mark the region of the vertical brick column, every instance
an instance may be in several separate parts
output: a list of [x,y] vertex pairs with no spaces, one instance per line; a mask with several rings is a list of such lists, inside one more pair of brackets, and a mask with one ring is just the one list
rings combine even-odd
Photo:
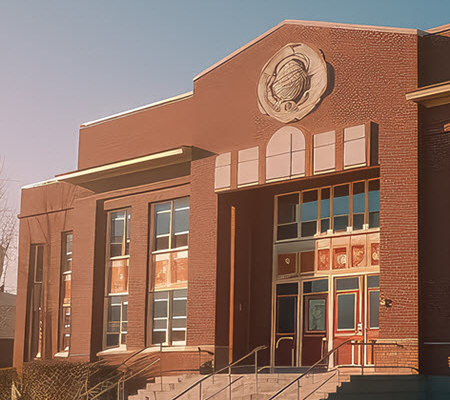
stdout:
[[189,261],[188,284],[187,319],[187,345],[214,345],[215,329],[216,283],[217,226],[217,196],[214,190],[214,157],[192,161],[191,166],[192,179],[191,184],[189,238]]
[[132,204],[131,211],[130,239],[131,239],[130,247],[129,282],[128,311],[128,322],[127,345],[127,349],[136,349],[145,347],[146,330],[147,296],[148,246],[149,206],[148,201],[145,196],[139,198]]
[[[91,349],[91,342],[93,303],[95,240],[96,212],[97,205],[95,199],[91,198],[77,200],[75,203],[74,215],[72,272],[71,295],[71,335],[70,358],[74,360],[81,360],[86,361],[90,359]],[[97,299],[95,306],[103,308],[103,304]],[[96,268],[103,268],[100,264]],[[98,251],[104,251],[104,249],[98,249]]]

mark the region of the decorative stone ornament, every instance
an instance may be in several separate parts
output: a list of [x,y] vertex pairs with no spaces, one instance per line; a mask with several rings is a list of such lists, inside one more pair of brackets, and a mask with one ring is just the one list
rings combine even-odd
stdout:
[[261,112],[270,116],[281,122],[286,123],[301,119],[314,109],[326,89],[327,83],[327,67],[322,55],[305,44],[288,44],[275,54],[264,66],[258,84],[258,105]]

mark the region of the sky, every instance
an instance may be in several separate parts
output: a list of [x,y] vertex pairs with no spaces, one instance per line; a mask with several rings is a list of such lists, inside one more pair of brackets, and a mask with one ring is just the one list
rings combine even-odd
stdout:
[[[192,90],[192,80],[197,74],[285,19],[293,19],[426,29],[450,23],[450,0],[311,0],[158,0],[0,0],[0,162],[4,164],[0,179],[7,179],[10,206],[19,210],[21,186],[51,178],[56,174],[74,170],[77,166],[78,132],[80,124]],[[12,290],[15,285],[15,269],[11,267],[7,279],[7,286]]]

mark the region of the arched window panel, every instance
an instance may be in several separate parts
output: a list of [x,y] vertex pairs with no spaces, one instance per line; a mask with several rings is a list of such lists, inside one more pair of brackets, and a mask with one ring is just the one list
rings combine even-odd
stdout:
[[238,153],[238,186],[256,184],[258,183],[259,175],[259,147],[255,147],[247,149],[241,150]]
[[285,179],[300,176],[304,176],[305,172],[305,140],[304,135],[299,129],[289,126],[280,129],[273,135],[268,144],[266,150],[266,181]]
[[215,190],[229,188],[231,184],[231,153],[227,152],[219,155],[216,157],[215,166]]
[[353,168],[367,165],[366,164],[366,138],[365,125],[360,125],[354,127],[346,128],[344,131],[344,168]]
[[334,171],[335,169],[335,131],[331,131],[323,133],[314,135],[314,173],[316,174]]

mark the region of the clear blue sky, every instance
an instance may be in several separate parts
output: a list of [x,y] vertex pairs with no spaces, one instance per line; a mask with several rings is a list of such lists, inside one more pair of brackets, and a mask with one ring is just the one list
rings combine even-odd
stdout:
[[10,183],[11,203],[19,204],[19,186],[51,178],[56,174],[76,169],[78,128],[81,123],[145,104],[191,90],[193,76],[286,18],[427,29],[450,22],[450,0],[381,0],[375,1],[353,0],[277,0],[186,0],[182,1],[174,0],[38,0],[0,0],[0,131],[1,138],[0,155],[4,160],[6,175],[15,182]]

